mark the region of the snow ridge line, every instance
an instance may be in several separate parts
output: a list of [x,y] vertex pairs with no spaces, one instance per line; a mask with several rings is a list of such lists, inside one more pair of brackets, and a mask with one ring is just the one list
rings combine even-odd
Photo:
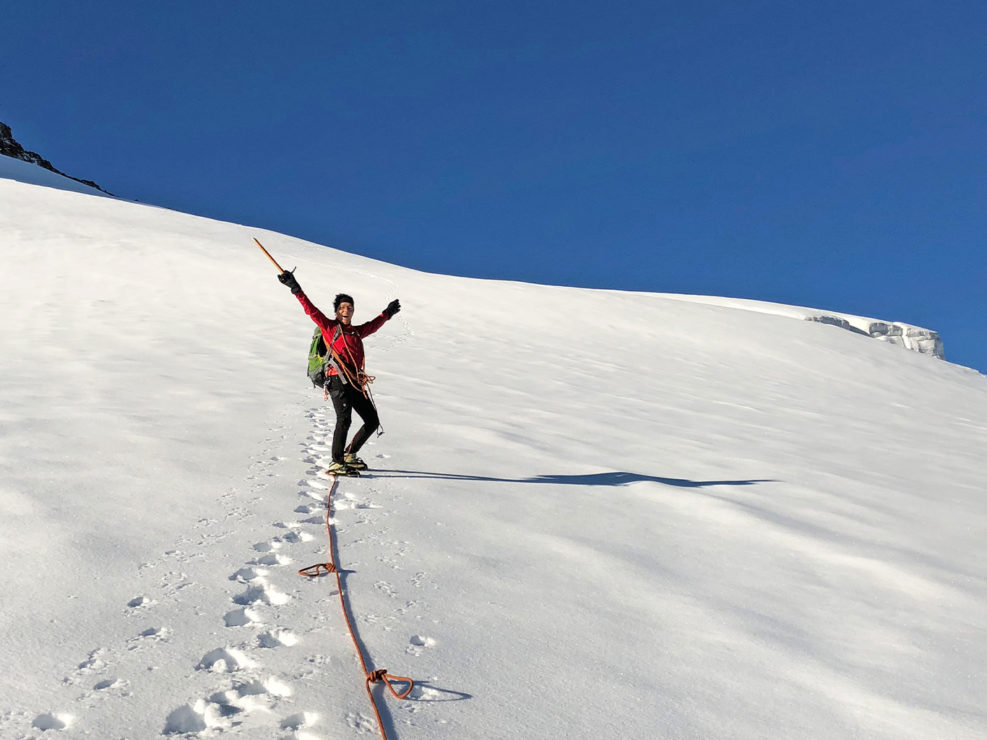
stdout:
[[[369,670],[353,624],[340,569],[338,565],[337,548],[332,525],[332,511],[333,495],[337,489],[339,481],[337,476],[331,474],[332,484],[327,494],[325,519],[329,545],[329,562],[319,563],[300,569],[298,574],[308,578],[315,578],[324,573],[331,573],[335,576],[342,613],[355,649],[365,675],[365,688],[376,717],[382,739],[387,740],[386,730],[371,688],[374,683],[383,682],[396,699],[406,699],[414,688],[414,681],[408,677],[390,674],[384,669]],[[394,686],[394,682],[407,684],[407,689],[400,693]]]

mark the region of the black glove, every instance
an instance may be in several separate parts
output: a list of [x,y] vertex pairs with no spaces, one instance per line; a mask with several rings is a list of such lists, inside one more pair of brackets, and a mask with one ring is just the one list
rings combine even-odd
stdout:
[[400,302],[397,298],[389,303],[383,312],[389,319],[401,310]]
[[278,275],[278,280],[289,288],[294,296],[295,295],[303,291],[301,288],[292,272],[286,270]]

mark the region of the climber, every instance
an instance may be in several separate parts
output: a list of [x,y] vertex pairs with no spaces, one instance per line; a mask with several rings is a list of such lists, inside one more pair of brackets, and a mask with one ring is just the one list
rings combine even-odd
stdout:
[[[326,472],[331,475],[356,476],[368,466],[357,454],[379,425],[379,417],[367,387],[368,377],[365,372],[365,359],[363,339],[378,330],[401,309],[399,300],[395,299],[373,320],[353,326],[354,298],[344,293],[337,294],[333,303],[336,319],[330,319],[313,304],[300,287],[293,273],[285,270],[278,275],[279,281],[291,290],[307,314],[320,329],[328,350],[327,354],[326,389],[334,407],[336,420],[331,449],[332,463]],[[347,447],[346,441],[354,409],[364,422]]]

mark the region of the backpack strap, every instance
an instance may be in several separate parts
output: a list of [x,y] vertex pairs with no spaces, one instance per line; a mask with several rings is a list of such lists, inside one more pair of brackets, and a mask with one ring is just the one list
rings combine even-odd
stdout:
[[[327,347],[326,357],[324,367],[334,368],[343,385],[348,383],[347,375],[343,368],[338,363],[333,347],[334,343],[342,334],[342,326],[338,322],[334,334]],[[326,383],[328,384],[330,375],[326,372]]]

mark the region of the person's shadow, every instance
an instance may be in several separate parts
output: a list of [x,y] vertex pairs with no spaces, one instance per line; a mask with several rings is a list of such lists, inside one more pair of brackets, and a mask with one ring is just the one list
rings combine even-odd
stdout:
[[664,485],[687,488],[696,488],[714,486],[744,486],[775,481],[768,479],[724,480],[696,481],[687,479],[673,478],[626,472],[607,472],[577,475],[553,474],[522,478],[500,478],[496,477],[419,471],[379,469],[365,472],[368,476],[464,481],[518,483],[542,483],[568,485],[599,486],[619,486],[642,481],[656,482]]
[[[402,478],[484,482],[529,483],[592,486],[620,486],[643,481],[648,481],[670,486],[689,488],[697,488],[715,486],[745,486],[775,481],[767,479],[697,481],[625,472],[605,472],[579,475],[553,474],[522,478],[502,478],[487,476],[390,469],[365,470],[362,475],[373,478]],[[468,700],[473,698],[470,694],[436,687],[426,682],[418,682],[409,699],[426,702]],[[384,722],[394,729],[394,721],[386,704],[381,710]]]

